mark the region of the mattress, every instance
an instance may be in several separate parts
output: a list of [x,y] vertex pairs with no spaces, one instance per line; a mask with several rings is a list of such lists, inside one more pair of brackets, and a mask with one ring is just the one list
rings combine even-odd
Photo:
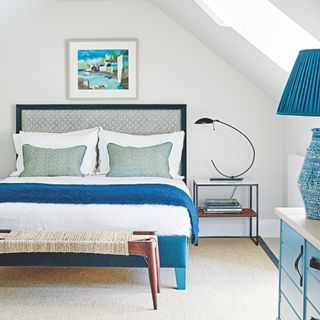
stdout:
[[[184,235],[189,237],[191,232],[191,225],[188,211],[184,207],[161,205],[128,205],[92,204],[88,205],[70,204],[51,204],[29,203],[0,203],[0,229],[23,230],[31,230],[38,231],[42,230],[55,231],[134,231],[157,230],[159,235]],[[61,184],[97,184],[101,185],[108,184],[128,184],[151,183],[169,184],[181,189],[190,195],[187,187],[181,179],[152,178],[111,178],[102,175],[79,177],[42,177],[20,178],[14,173],[2,182],[7,183],[30,183],[34,182],[38,183]]]

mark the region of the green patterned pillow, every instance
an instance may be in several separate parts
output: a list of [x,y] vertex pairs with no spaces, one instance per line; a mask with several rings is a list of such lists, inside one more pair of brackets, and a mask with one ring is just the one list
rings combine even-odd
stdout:
[[24,169],[20,176],[21,177],[50,176],[83,176],[80,169],[87,147],[83,145],[61,149],[41,148],[26,144],[22,147],[24,163]]
[[159,177],[172,178],[169,173],[169,160],[168,160],[172,147],[172,143],[170,142],[148,147],[125,147],[110,143],[107,146],[107,150],[109,154],[110,170],[107,176],[110,177]]

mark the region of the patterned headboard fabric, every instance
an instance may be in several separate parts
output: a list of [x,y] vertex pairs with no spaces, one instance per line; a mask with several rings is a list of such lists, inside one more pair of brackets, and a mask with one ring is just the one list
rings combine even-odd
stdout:
[[[168,133],[182,130],[186,132],[186,105],[155,105],[126,104],[122,105],[118,104],[97,105],[93,104],[87,105],[80,104],[62,105],[16,105],[16,130],[17,134],[21,130],[31,132],[54,132],[59,133],[80,130],[100,126],[107,130],[131,134],[137,134],[144,135]],[[186,177],[186,139],[185,142],[181,166],[181,174]]]

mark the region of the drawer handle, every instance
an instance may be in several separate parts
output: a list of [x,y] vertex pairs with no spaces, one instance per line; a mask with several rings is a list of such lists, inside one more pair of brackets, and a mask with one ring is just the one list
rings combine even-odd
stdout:
[[320,263],[318,263],[315,257],[312,257],[310,261],[310,268],[317,269],[315,270],[320,270]]
[[301,245],[300,253],[296,259],[295,262],[294,266],[300,278],[300,285],[302,288],[303,284],[303,277],[299,269],[299,262],[303,255],[303,246]]

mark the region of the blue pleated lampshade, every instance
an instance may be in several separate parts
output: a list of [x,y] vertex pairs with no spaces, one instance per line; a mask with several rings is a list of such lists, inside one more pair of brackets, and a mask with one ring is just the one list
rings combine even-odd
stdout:
[[[300,116],[320,116],[320,48],[300,51],[292,70],[282,96],[278,109],[277,114],[281,115]],[[305,206],[306,218],[320,220],[320,128],[313,129],[312,141],[307,151],[298,181],[300,192]]]
[[277,112],[278,115],[305,116],[320,116],[320,49],[310,49],[308,50],[301,50],[299,53],[281,98]]

